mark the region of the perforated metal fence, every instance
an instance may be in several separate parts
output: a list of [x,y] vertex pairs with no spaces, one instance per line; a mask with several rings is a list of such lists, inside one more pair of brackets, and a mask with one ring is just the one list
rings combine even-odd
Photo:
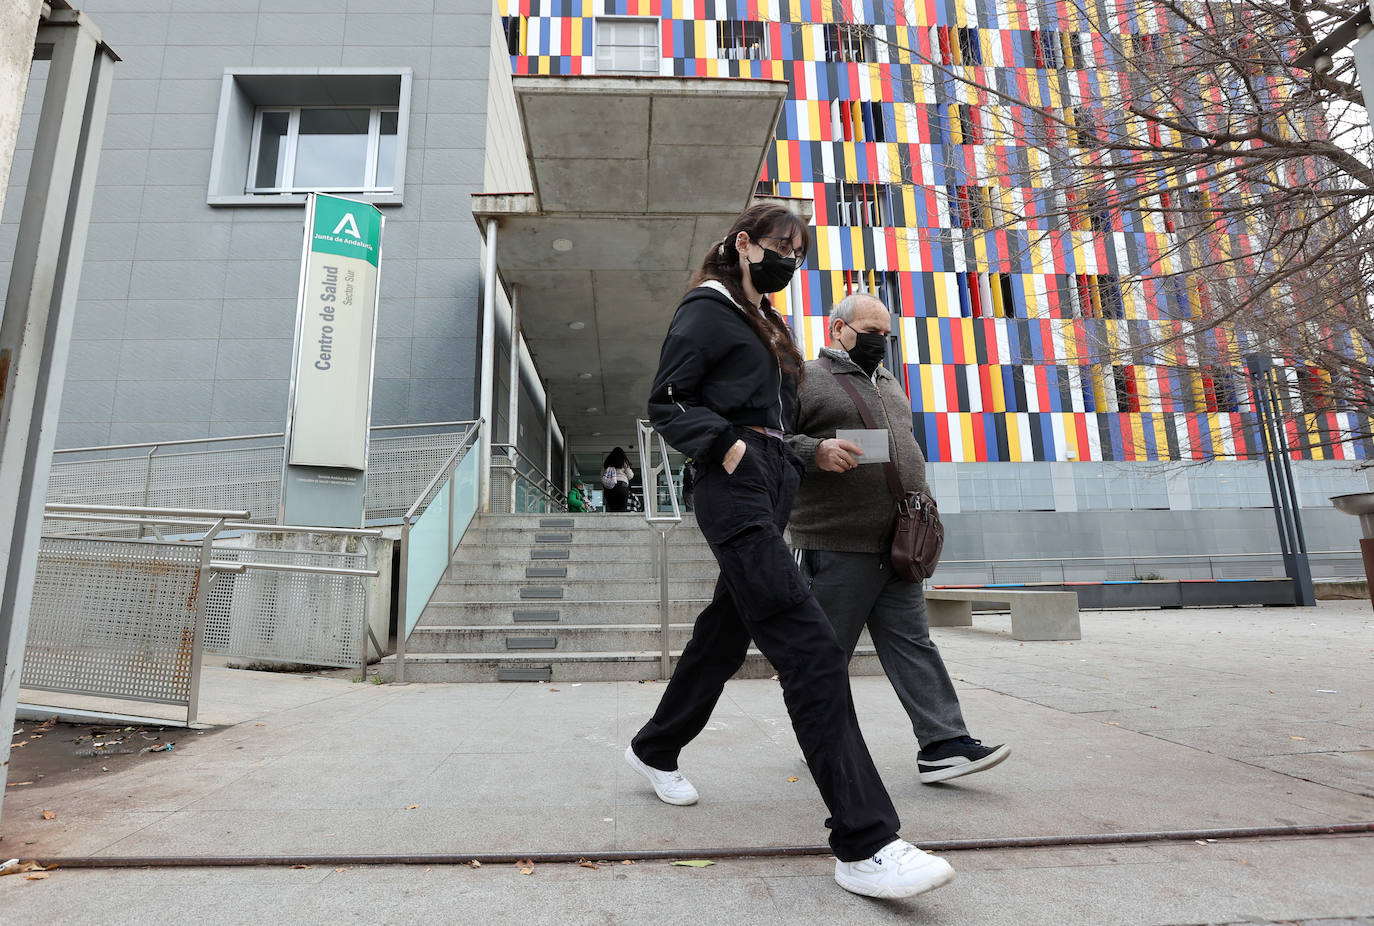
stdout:
[[[283,455],[282,435],[252,435],[197,442],[187,441],[64,450],[55,454],[49,484],[48,502],[173,508],[208,507],[250,510],[254,522],[275,523],[279,513]],[[401,517],[467,433],[473,422],[439,422],[372,428],[365,500],[365,518],[370,521]],[[69,534],[89,534],[91,526],[69,521],[60,531]],[[104,534],[128,533],[106,528]]]
[[[248,569],[240,573],[218,572],[208,595],[205,634],[205,652],[252,660],[346,667],[360,665],[366,657],[366,626],[372,579],[366,576]],[[295,567],[359,570],[373,570],[376,553],[372,542],[362,538],[342,538],[349,549],[339,552],[216,546],[213,551],[215,564],[251,563]]]
[[40,548],[22,676],[23,688],[177,705],[192,705],[201,586],[201,545],[147,541],[47,537]]

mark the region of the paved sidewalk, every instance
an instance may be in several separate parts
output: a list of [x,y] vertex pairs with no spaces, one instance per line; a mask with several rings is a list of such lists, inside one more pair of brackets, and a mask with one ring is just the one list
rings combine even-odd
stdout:
[[[662,683],[362,685],[339,680],[208,669],[202,713],[225,728],[199,736],[182,734],[175,749],[121,771],[9,789],[0,852],[8,856],[573,852],[594,860],[633,850],[700,851],[713,848],[823,844],[825,812],[803,765],[774,681],[732,681],[706,733],[684,754],[682,767],[704,796],[694,808],[667,807],[620,760],[626,741],[653,709]],[[1329,602],[1312,609],[1233,609],[1085,613],[1080,643],[1017,643],[1002,617],[936,632],[976,737],[1014,744],[1013,758],[995,770],[935,788],[916,783],[911,729],[884,678],[856,679],[854,689],[863,730],[913,841],[1374,821],[1374,613],[1367,602]],[[169,900],[194,899],[209,922],[248,922],[268,915],[298,922],[634,922],[1225,923],[1374,916],[1374,836],[959,852],[949,856],[960,875],[951,886],[909,903],[879,905],[841,892],[825,858],[727,860],[702,870],[644,862],[631,866],[540,866],[529,876],[510,867],[59,871],[46,881],[0,878],[0,905],[7,923],[73,922],[90,898],[118,890],[145,903],[100,907],[104,922],[141,922]],[[10,780],[24,780],[22,749]]]

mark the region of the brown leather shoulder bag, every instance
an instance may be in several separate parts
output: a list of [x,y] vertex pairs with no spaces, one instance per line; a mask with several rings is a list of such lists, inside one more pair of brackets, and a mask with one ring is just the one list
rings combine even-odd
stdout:
[[[890,461],[882,463],[888,486],[897,506],[895,525],[891,545],[891,561],[895,574],[907,581],[922,582],[930,577],[938,564],[944,542],[944,530],[935,500],[926,492],[904,491],[894,462]],[[853,400],[866,429],[878,429],[867,403],[857,390],[849,374],[836,374],[829,358],[825,358],[825,368]]]

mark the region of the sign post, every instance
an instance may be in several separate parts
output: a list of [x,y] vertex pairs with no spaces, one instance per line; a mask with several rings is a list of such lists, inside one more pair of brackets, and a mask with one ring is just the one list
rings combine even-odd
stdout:
[[286,434],[286,450],[282,486],[281,524],[356,528],[362,526],[376,331],[381,236],[385,219],[375,206],[323,194],[310,194],[305,215],[305,232]]

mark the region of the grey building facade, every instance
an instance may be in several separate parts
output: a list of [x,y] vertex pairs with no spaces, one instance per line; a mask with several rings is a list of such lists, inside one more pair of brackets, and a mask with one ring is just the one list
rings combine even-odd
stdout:
[[[391,129],[392,178],[348,176],[353,165],[319,164],[316,171],[344,195],[379,202],[386,215],[375,375],[374,424],[473,418],[480,293],[480,242],[469,199],[483,187],[492,21],[491,4],[477,0],[285,0],[275,3],[174,0],[95,0],[83,6],[122,58],[113,88],[57,439],[59,448],[280,431],[285,419],[302,236],[302,194],[254,191],[252,184],[271,171],[266,142],[284,145],[263,122],[293,122],[297,176],[307,173],[310,137],[376,147]],[[0,236],[0,255],[9,260],[35,120],[23,120]],[[28,95],[30,111],[41,98],[43,64],[37,64]],[[358,115],[386,119],[363,137]],[[251,177],[247,155],[262,161]]]

